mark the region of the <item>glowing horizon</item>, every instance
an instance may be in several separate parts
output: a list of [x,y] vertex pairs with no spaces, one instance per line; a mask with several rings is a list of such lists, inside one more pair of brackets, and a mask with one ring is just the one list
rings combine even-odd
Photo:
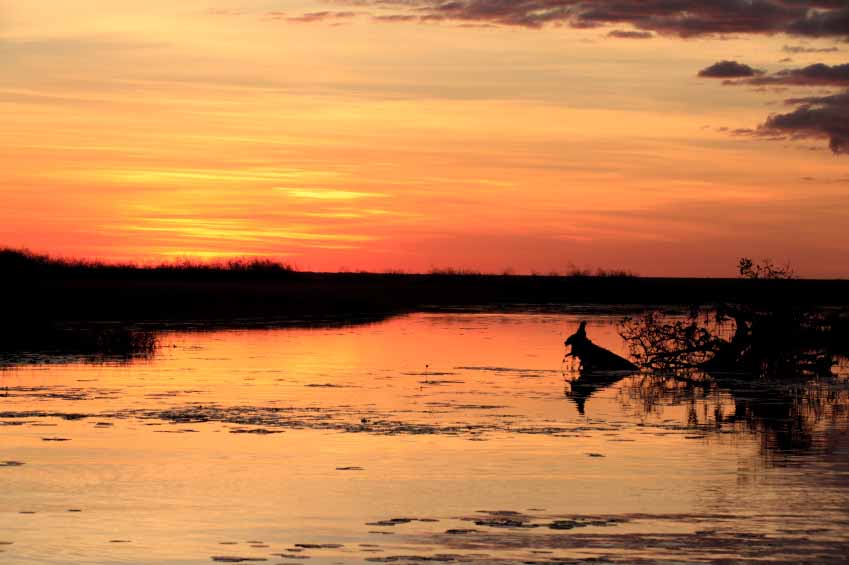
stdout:
[[687,21],[652,12],[592,20],[609,1],[534,0],[532,12],[485,0],[455,3],[462,11],[428,0],[393,3],[293,0],[150,2],[145,3],[43,0],[26,5],[0,0],[0,42],[6,71],[0,81],[2,120],[0,244],[61,256],[148,263],[183,258],[277,257],[305,270],[425,271],[446,267],[494,272],[562,272],[570,266],[629,270],[644,276],[731,276],[740,255],[790,263],[802,277],[849,277],[849,241],[844,226],[849,210],[849,94],[843,9],[828,3],[763,0],[757,6],[780,6],[783,19],[768,19],[770,27],[694,11]]

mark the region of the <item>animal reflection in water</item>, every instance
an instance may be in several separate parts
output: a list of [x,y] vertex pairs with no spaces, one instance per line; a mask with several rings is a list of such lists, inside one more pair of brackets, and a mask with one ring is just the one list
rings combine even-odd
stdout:
[[580,365],[578,378],[567,382],[566,396],[574,401],[580,414],[584,416],[584,408],[586,400],[595,392],[613,384],[638,371],[638,367],[626,359],[606,349],[595,344],[587,337],[586,328],[586,321],[582,321],[577,331],[566,340],[564,345],[570,348],[563,359],[571,357],[579,359]]

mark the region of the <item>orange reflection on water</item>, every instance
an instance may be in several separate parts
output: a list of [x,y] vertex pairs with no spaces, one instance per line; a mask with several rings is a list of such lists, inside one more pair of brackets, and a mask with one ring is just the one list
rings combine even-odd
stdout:
[[[19,369],[1,373],[9,394],[0,398],[0,461],[19,461],[25,465],[0,468],[5,488],[0,491],[0,525],[8,563],[157,563],[202,562],[217,554],[270,559],[299,543],[333,543],[344,547],[306,551],[315,563],[362,561],[373,544],[385,555],[448,551],[428,537],[452,528],[482,528],[462,519],[482,510],[507,510],[539,516],[618,516],[629,523],[581,528],[582,533],[613,536],[607,543],[624,552],[629,534],[686,535],[711,527],[774,534],[790,519],[768,516],[792,513],[805,523],[828,524],[847,518],[834,504],[848,499],[839,482],[826,487],[829,457],[795,454],[797,463],[819,467],[818,479],[801,478],[793,469],[765,464],[758,437],[732,428],[721,434],[688,427],[691,402],[658,403],[648,413],[629,401],[640,376],[599,388],[586,400],[584,417],[565,394],[575,371],[561,364],[564,337],[577,326],[578,317],[541,314],[420,314],[353,328],[269,330],[166,334],[154,360],[126,365],[67,365]],[[625,355],[612,317],[590,317],[590,338]],[[813,432],[831,434],[834,450],[845,449],[845,421],[837,419]],[[498,556],[523,562],[534,557],[526,541],[498,549]],[[440,520],[388,526],[366,524],[399,516]],[[596,548],[557,551],[564,557],[602,555]],[[656,546],[644,554],[657,557],[668,551]],[[672,519],[673,514],[700,518]]]

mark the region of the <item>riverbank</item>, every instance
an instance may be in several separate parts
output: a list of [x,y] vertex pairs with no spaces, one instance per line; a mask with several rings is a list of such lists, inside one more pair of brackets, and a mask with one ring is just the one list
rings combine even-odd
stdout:
[[849,306],[849,280],[767,280],[639,277],[621,273],[593,275],[501,275],[443,272],[426,274],[298,272],[285,265],[268,262],[237,262],[220,265],[172,265],[153,267],[63,261],[7,250],[0,259],[3,269],[1,302],[5,320],[96,321],[142,322],[167,324],[192,321],[238,325],[248,319],[285,320],[371,318],[408,312],[456,308],[495,308],[513,305],[546,305],[552,308],[571,305],[639,306],[687,305],[720,302],[755,303],[761,301],[791,301],[806,305]]
[[[428,274],[300,272],[271,262],[239,262],[216,266],[190,265],[147,267],[63,261],[7,250],[0,259],[4,273],[0,287],[0,305],[4,314],[0,334],[5,350],[17,343],[32,347],[66,333],[54,331],[58,327],[119,327],[144,330],[341,325],[377,321],[395,315],[418,311],[505,311],[513,309],[565,312],[593,308],[635,311],[651,307],[679,307],[720,302],[747,303],[789,301],[807,305],[844,307],[849,305],[849,280],[777,280],[653,278],[617,274],[552,276],[530,275],[494,275],[445,272]],[[123,342],[110,338],[110,344]]]

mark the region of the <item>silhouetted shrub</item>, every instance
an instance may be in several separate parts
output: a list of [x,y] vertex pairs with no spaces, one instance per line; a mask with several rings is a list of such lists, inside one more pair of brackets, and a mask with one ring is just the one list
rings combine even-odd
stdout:
[[722,372],[737,371],[770,376],[804,373],[819,374],[829,373],[837,357],[846,353],[847,321],[840,313],[811,307],[798,300],[777,292],[774,282],[792,280],[794,272],[788,267],[778,267],[769,261],[758,264],[744,257],[739,263],[740,276],[752,284],[765,285],[763,293],[756,293],[757,299],[738,304],[720,303],[708,307],[694,306],[684,319],[665,316],[655,311],[638,318],[626,318],[621,325],[620,332],[638,363],[644,367],[655,371],[674,372],[696,368]]

